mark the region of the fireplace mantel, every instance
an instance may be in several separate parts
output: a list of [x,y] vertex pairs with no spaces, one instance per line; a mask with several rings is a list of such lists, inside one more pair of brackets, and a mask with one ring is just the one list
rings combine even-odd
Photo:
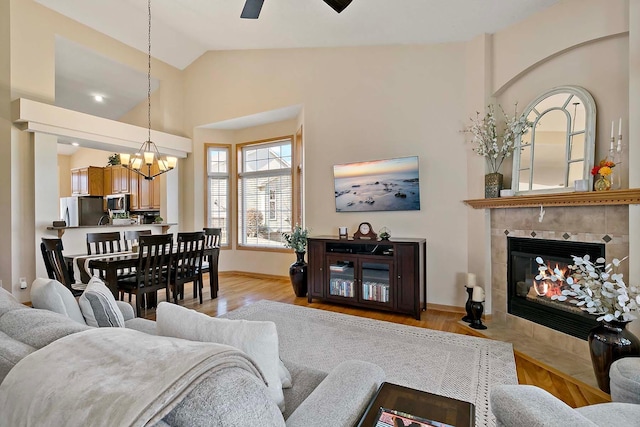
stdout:
[[465,200],[464,203],[475,209],[512,208],[547,206],[585,206],[608,205],[619,205],[640,204],[640,189],[622,189],[622,190],[579,192],[519,196]]

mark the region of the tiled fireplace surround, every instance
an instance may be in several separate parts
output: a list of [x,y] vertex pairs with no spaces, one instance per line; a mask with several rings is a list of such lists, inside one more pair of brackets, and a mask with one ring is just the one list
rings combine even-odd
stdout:
[[[585,341],[507,313],[507,237],[516,237],[537,239],[578,241],[592,243],[604,243],[607,261],[615,257],[622,259],[629,252],[629,221],[628,206],[624,205],[589,206],[545,207],[543,221],[539,222],[540,208],[527,207],[521,208],[495,208],[491,210],[491,256],[492,268],[491,293],[493,313],[491,323],[495,326],[501,325],[511,335],[526,340],[527,353],[535,357],[543,357],[538,352],[544,352],[544,359],[551,360],[564,359],[570,362],[572,357],[567,357],[567,351],[584,363],[557,368],[587,383],[593,383],[593,375],[590,369],[585,370],[577,366],[590,366],[588,345]],[[625,261],[621,266],[620,271],[628,278],[628,265]]]

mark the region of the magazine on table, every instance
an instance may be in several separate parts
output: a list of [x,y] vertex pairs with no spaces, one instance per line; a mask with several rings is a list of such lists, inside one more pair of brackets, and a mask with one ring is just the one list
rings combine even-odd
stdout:
[[376,418],[376,422],[375,427],[456,427],[449,424],[427,419],[403,412],[391,409],[381,407]]

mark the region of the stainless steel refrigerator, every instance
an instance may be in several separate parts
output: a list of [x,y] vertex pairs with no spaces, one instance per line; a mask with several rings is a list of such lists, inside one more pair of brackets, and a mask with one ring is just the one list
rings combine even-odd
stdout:
[[60,198],[60,217],[66,222],[67,226],[95,226],[99,224],[100,219],[105,213],[103,205],[103,197],[99,196],[76,196],[74,197],[66,197]]

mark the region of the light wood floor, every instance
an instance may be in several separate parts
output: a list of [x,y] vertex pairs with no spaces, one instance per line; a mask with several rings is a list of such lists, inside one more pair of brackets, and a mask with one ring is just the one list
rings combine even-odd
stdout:
[[[185,299],[180,301],[181,305],[212,316],[217,316],[263,299],[309,307],[408,325],[468,335],[483,336],[480,332],[460,324],[461,312],[453,312],[430,309],[422,313],[421,320],[417,320],[410,316],[388,313],[381,311],[356,308],[318,302],[308,303],[306,298],[296,298],[288,279],[257,277],[243,274],[221,273],[219,277],[220,289],[217,299],[211,300],[208,284],[208,276],[205,276],[204,299],[203,304],[192,297],[192,288],[190,284],[185,288]],[[605,402],[611,400],[607,394],[561,372],[516,350],[515,357],[519,383],[534,385],[541,387],[573,407]],[[155,310],[149,310],[143,315],[150,319],[155,319]],[[164,292],[159,292],[158,300],[164,300]]]

